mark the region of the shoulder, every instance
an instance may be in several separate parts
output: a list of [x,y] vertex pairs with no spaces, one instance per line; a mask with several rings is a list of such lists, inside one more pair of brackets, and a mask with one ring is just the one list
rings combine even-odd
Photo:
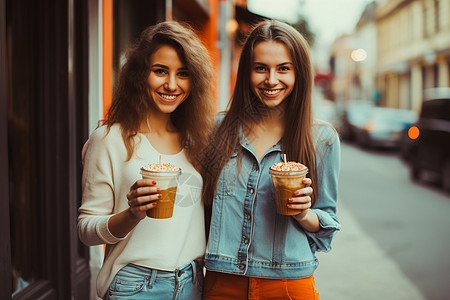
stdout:
[[103,152],[100,150],[104,149],[115,148],[119,142],[120,143],[123,144],[120,125],[114,124],[109,128],[105,125],[99,127],[93,131],[88,140],[85,144],[83,151],[87,151],[89,150],[94,151],[98,151]]
[[313,127],[313,134],[315,142],[316,143],[320,144],[325,143],[330,146],[336,143],[339,144],[339,136],[335,128],[330,123],[320,120],[314,120]]
[[216,126],[220,125],[222,122],[226,114],[226,111],[222,111],[216,114],[215,118],[214,122]]

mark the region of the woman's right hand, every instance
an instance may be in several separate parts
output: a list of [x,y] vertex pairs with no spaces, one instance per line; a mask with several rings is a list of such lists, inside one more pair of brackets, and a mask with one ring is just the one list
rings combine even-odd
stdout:
[[156,182],[152,180],[148,179],[139,179],[130,187],[130,191],[127,195],[128,203],[130,207],[129,211],[131,215],[140,220],[146,217],[147,210],[152,209],[157,205],[156,200],[161,199],[160,189],[156,186]]

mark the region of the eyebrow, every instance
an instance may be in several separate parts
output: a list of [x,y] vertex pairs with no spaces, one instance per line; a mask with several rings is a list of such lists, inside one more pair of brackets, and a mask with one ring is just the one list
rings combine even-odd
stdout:
[[[168,69],[168,67],[164,65],[160,64],[155,64],[151,66],[152,68],[157,67],[165,69]],[[187,67],[183,67],[178,69],[179,70],[184,71],[188,71],[188,68]]]
[[[289,65],[287,64],[292,65],[294,64],[291,62],[283,62],[285,63],[277,64],[277,66]],[[259,62],[254,62],[253,64],[266,66],[266,64]]]

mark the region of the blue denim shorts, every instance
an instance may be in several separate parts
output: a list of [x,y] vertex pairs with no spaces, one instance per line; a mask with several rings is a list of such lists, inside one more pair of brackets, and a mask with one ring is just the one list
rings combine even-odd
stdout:
[[163,271],[144,267],[133,264],[128,264],[119,271],[114,278],[103,300],[130,300],[145,299],[168,300],[172,299],[182,300],[186,299],[193,300],[202,298],[203,277],[203,269],[198,262],[192,261],[180,267],[174,271]]

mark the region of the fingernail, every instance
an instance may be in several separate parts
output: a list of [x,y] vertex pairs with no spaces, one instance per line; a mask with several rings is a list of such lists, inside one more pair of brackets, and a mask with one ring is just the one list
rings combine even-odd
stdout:
[[156,206],[157,204],[157,202],[155,202],[151,205]]
[[160,190],[160,188],[156,188],[157,192],[161,191]]
[[289,198],[288,201],[291,202],[294,200],[291,198]]
[[158,194],[158,198],[162,198],[162,194]]
[[152,181],[152,184],[156,184],[156,181]]
[[294,191],[294,195],[298,195],[300,193],[298,191]]

